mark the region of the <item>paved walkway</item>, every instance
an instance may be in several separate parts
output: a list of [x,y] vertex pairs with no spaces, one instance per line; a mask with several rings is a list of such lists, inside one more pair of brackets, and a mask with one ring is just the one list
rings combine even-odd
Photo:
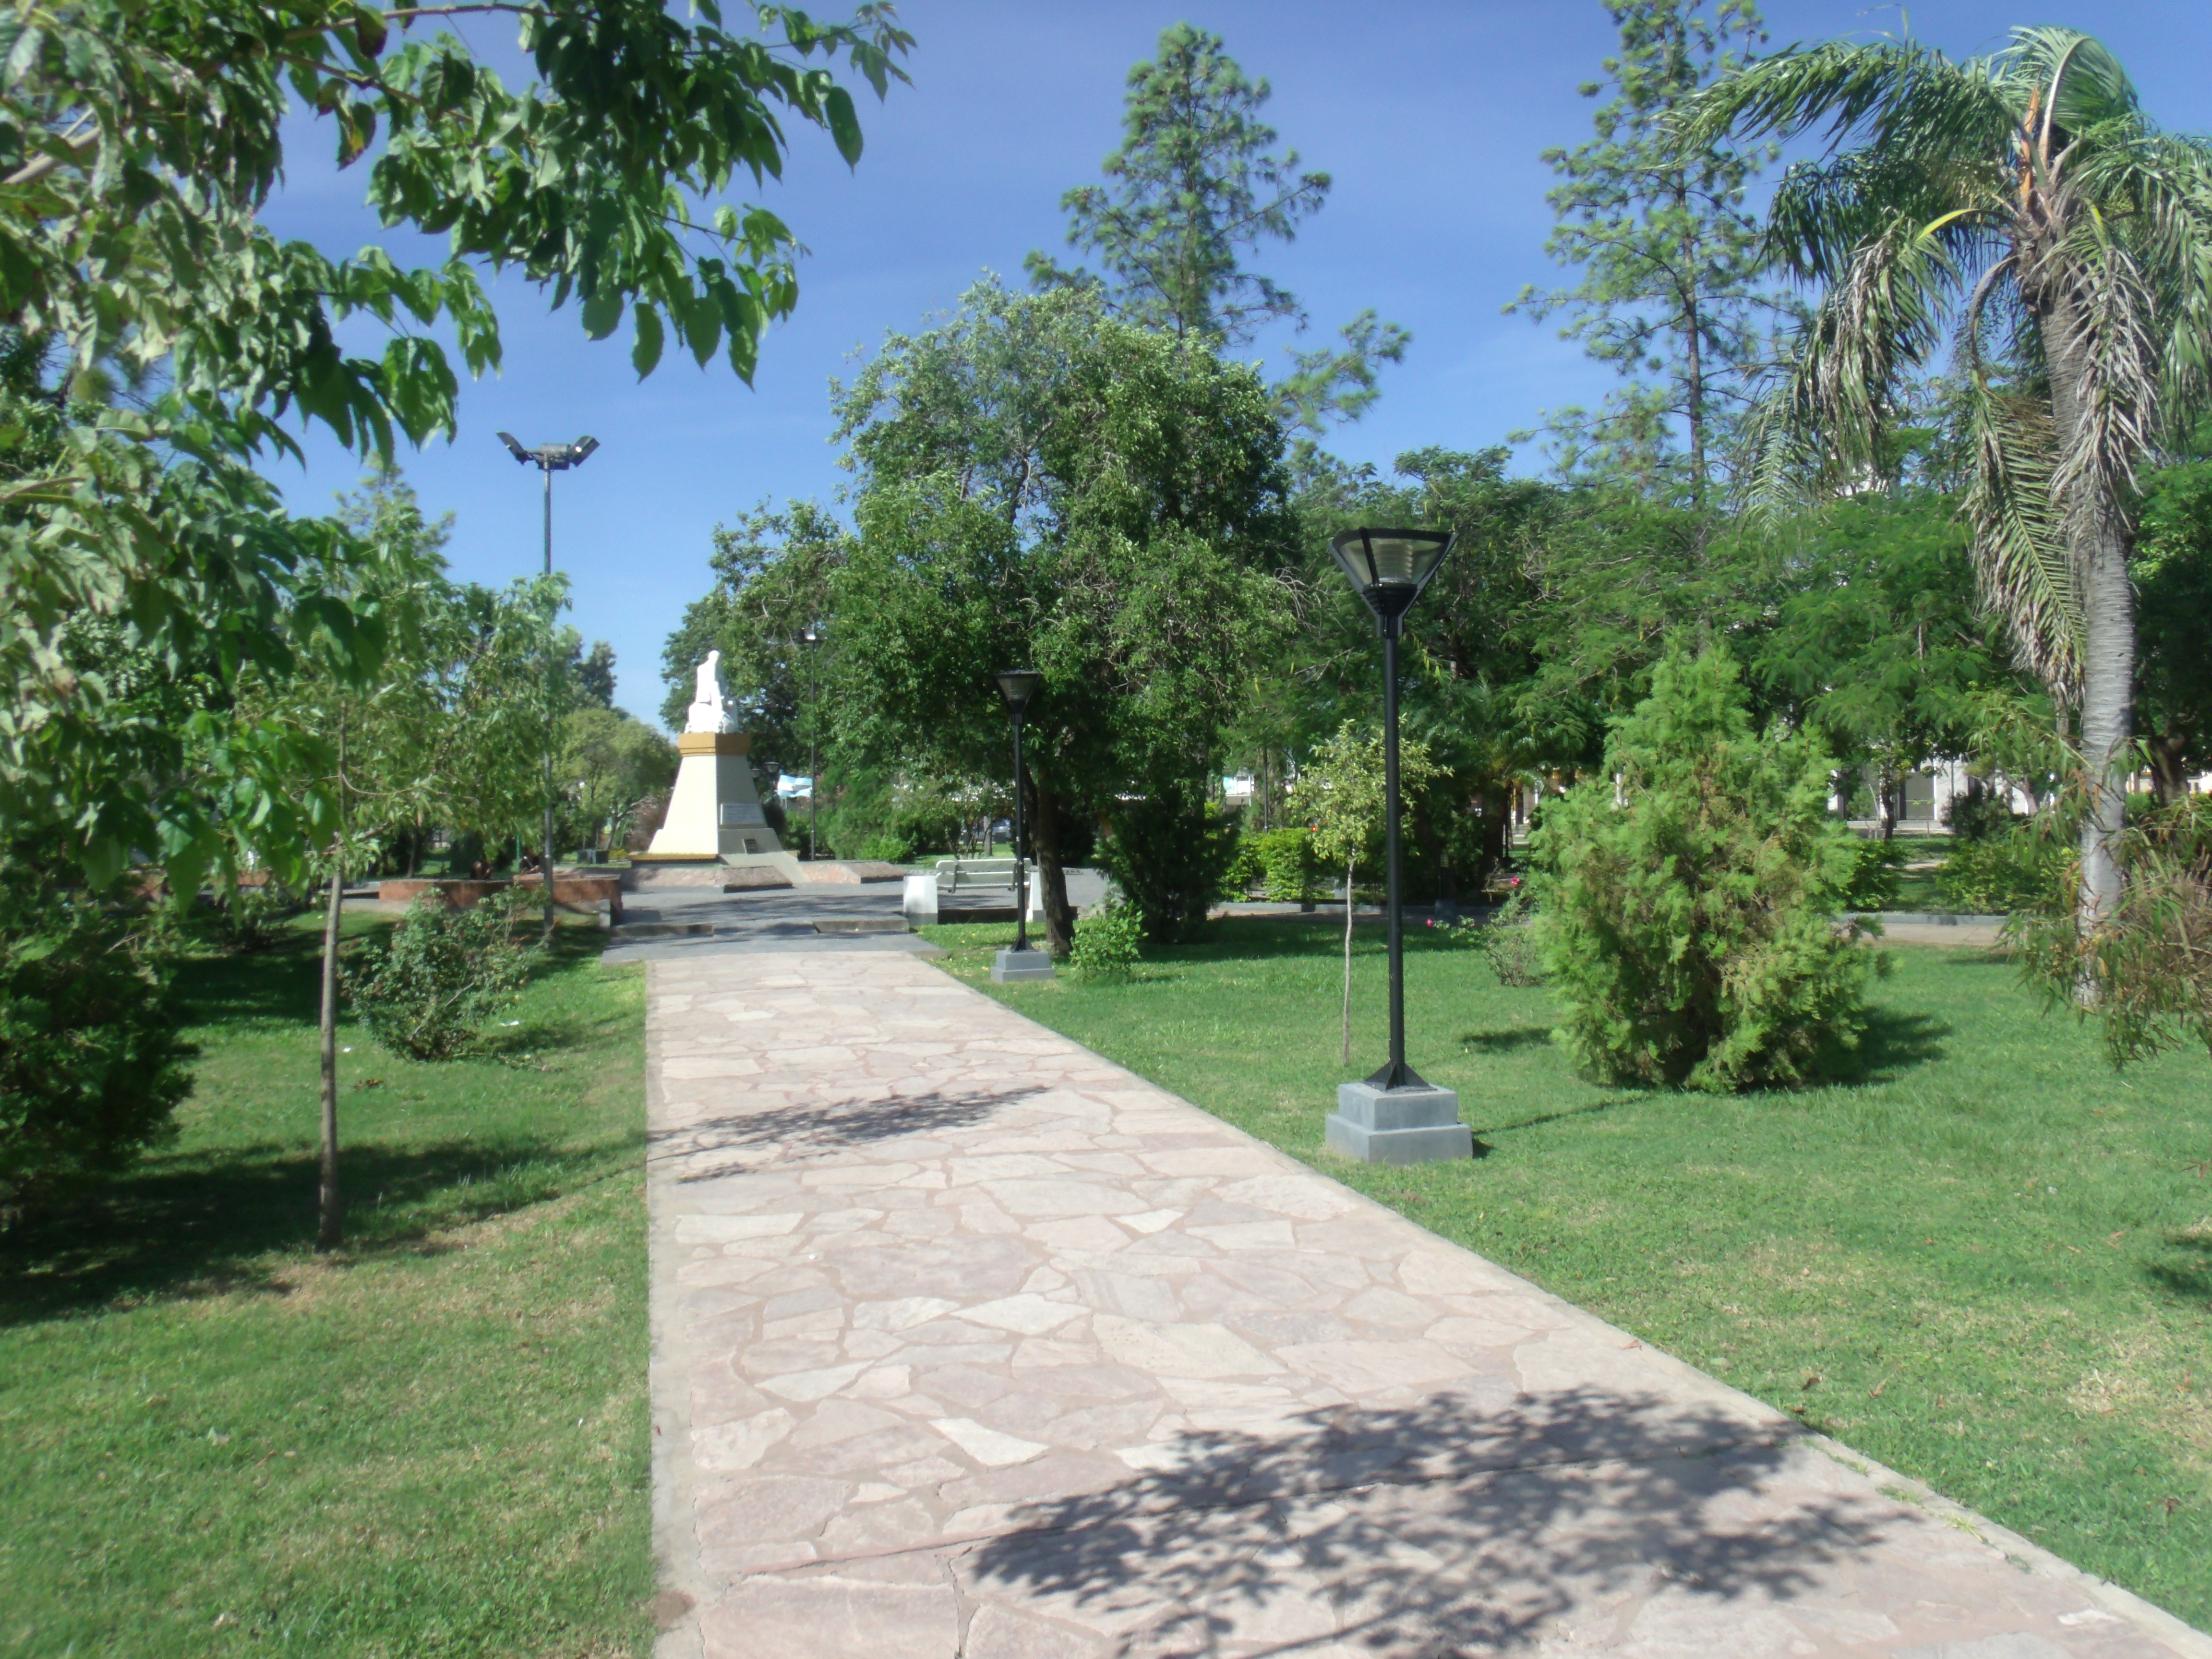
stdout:
[[649,1019],[657,1533],[663,1569],[661,1659],[1399,1659],[1418,1655],[1914,1656],[1914,1659],[2117,1659],[2212,1653],[2212,1640],[1803,1431],[1791,1420],[1432,1236],[901,952],[686,956],[653,963]]

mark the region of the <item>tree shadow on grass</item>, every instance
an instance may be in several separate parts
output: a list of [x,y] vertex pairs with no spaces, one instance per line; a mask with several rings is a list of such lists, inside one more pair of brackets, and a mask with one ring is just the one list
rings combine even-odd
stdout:
[[1524,1026],[1501,1030],[1467,1033],[1459,1040],[1467,1047],[1486,1054],[1500,1054],[1532,1048],[1550,1046],[1552,1029],[1548,1026]]
[[1610,1619],[1630,1601],[1671,1602],[1656,1615],[1677,1632],[1737,1600],[1770,1620],[1794,1598],[1818,1592],[1832,1565],[1845,1577],[1908,1522],[1872,1493],[1838,1489],[1824,1471],[1792,1479],[1790,1437],[1712,1406],[1588,1386],[1554,1395],[1443,1394],[1403,1409],[1322,1408],[1261,1430],[1194,1432],[1158,1448],[1154,1470],[1101,1489],[1020,1504],[1004,1530],[955,1562],[963,1593],[978,1603],[1089,1627],[1127,1652],[1359,1651],[1384,1659],[1520,1649],[1557,1638],[1561,1618]]
[[2151,1282],[2172,1295],[2196,1304],[2202,1310],[2212,1310],[2212,1234],[2194,1229],[2168,1231],[2162,1241],[2161,1256],[2145,1265],[2144,1274]]
[[1941,1060],[1947,1054],[1944,1040],[1954,1035],[1954,1028],[1947,1022],[1928,1015],[1905,1012],[1879,1006],[1869,1008],[1866,1026],[1856,1049],[1838,1049],[1828,1056],[1820,1078],[1823,1083],[1850,1086],[1891,1082],[1909,1069]]
[[[280,1290],[282,1258],[312,1248],[316,1231],[319,1168],[313,1149],[264,1145],[155,1161],[79,1198],[33,1212],[0,1232],[0,1326],[27,1323],[83,1310],[167,1296]],[[401,1149],[368,1144],[343,1152],[340,1178],[348,1205],[348,1243],[338,1261],[416,1247],[428,1234],[544,1200],[605,1174],[608,1148],[564,1142],[458,1140]]]

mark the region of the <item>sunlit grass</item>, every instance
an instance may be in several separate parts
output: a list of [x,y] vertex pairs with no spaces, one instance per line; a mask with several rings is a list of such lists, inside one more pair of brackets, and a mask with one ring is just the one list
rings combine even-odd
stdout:
[[591,930],[580,929],[496,1033],[496,1054],[432,1066],[390,1056],[348,1024],[341,1116],[350,1242],[334,1256],[313,1255],[317,1073],[313,938],[302,932],[265,956],[200,962],[188,976],[203,1054],[179,1142],[94,1203],[0,1239],[0,1654],[602,1655],[648,1651],[650,1584],[641,969],[600,969]]

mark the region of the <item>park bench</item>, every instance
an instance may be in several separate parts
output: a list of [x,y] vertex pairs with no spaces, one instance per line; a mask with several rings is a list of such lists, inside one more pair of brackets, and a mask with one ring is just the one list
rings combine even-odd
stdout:
[[[979,921],[1012,915],[1014,905],[1015,860],[1010,858],[968,859],[945,858],[938,860],[929,874],[908,877],[903,908],[911,924],[934,923],[943,913]],[[1036,902],[1036,873],[1030,872],[1032,906]]]
[[978,902],[986,896],[1011,902],[1015,883],[1016,861],[1010,858],[961,859],[942,858],[935,865],[940,902],[950,900],[957,902],[959,895],[973,895]]

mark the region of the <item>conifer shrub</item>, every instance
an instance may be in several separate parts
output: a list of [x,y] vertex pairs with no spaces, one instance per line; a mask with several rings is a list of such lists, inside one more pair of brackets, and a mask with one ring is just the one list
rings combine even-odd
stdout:
[[385,943],[363,946],[346,969],[346,993],[373,1032],[386,1046],[422,1060],[449,1059],[472,1042],[492,1015],[516,1000],[539,952],[520,939],[517,911],[538,908],[511,890],[465,908],[451,907],[434,889],[419,897]]
[[1721,1091],[1802,1080],[1830,1052],[1856,1046],[1869,958],[1837,924],[1859,861],[1852,836],[1826,813],[1832,763],[1805,734],[1754,734],[1734,659],[1717,648],[1692,659],[1674,652],[1655,669],[1651,696],[1612,728],[1604,771],[1550,803],[1532,842],[1537,940],[1547,978],[1566,1009],[1560,1037],[1601,1079]]
[[1182,779],[1155,781],[1141,798],[1117,802],[1110,816],[1110,834],[1099,847],[1097,859],[1138,915],[1146,941],[1161,945],[1190,939],[1204,923],[1235,859],[1237,836],[1235,820],[1208,803],[1200,784]]

